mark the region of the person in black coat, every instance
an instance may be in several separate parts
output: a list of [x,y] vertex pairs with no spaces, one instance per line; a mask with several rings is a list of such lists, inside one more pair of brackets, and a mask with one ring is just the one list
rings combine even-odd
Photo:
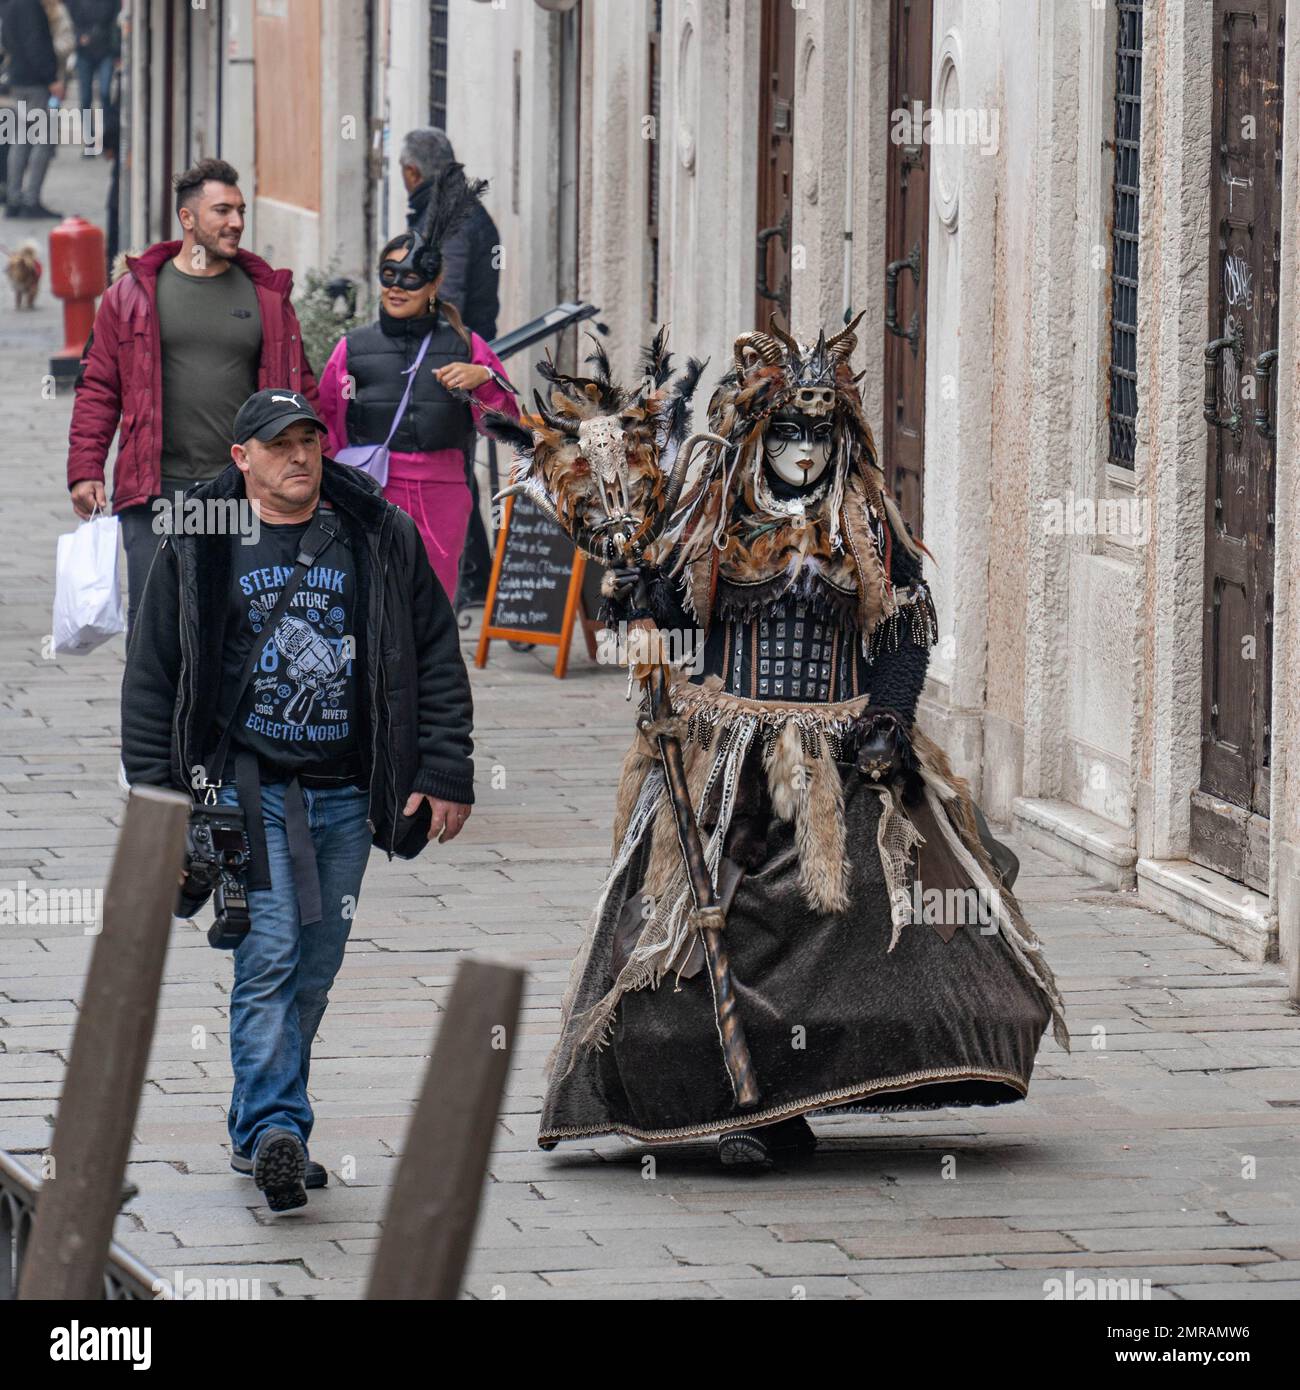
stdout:
[[[497,226],[482,203],[442,243],[443,279],[438,293],[441,301],[454,305],[466,327],[489,343],[497,334],[499,270],[497,264],[500,241]],[[410,131],[404,139],[400,155],[403,180],[408,193],[408,226],[413,228],[422,216],[439,176],[456,159],[450,142],[443,131],[430,127]]]
[[[62,101],[64,92],[49,22],[40,0],[10,0],[2,13],[4,46],[9,62],[10,96],[20,111],[44,110],[52,96]],[[6,215],[12,218],[57,218],[62,215],[47,208],[41,202],[41,190],[55,146],[48,139],[38,143],[15,144],[9,157]]]
[[120,47],[118,24],[120,0],[64,0],[76,35],[76,65],[81,105],[88,110],[93,107],[93,86],[98,82],[100,102],[106,109],[110,104],[110,90],[114,67]]
[[[465,222],[444,241],[442,248],[443,270],[438,299],[455,307],[467,329],[489,343],[497,336],[499,269],[499,232],[487,209],[479,204]],[[401,173],[408,193],[408,226],[414,227],[424,213],[436,182],[445,168],[455,160],[453,148],[445,133],[433,127],[413,129],[404,137],[400,152]],[[471,453],[467,453],[467,478],[473,498],[455,606],[485,603],[491,566],[491,552],[479,504],[479,490]]]
[[[232,1169],[252,1176],[274,1213],[304,1205],[307,1188],[326,1186],[325,1170],[306,1155],[314,1118],[307,1089],[312,1047],[352,926],[372,845],[403,858],[460,832],[473,804],[472,703],[456,622],[411,517],[384,500],[364,473],[321,457],[323,425],[302,393],[270,388],[251,395],[234,418],[231,467],[186,495],[186,515],[164,529],[128,644],[122,696],[122,762],[129,784],[177,788],[222,807],[241,808],[250,855],[241,877],[248,905],[243,935],[232,923],[213,945],[235,945],[229,1038],[234,1085],[227,1116]],[[200,529],[188,524],[191,509],[206,520]]]

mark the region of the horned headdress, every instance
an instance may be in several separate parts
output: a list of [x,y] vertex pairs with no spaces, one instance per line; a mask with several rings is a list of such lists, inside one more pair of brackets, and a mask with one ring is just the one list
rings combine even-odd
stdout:
[[[857,573],[861,631],[868,634],[895,611],[886,558],[893,543],[916,555],[921,548],[911,535],[887,487],[850,363],[861,314],[829,339],[823,331],[812,344],[798,342],[772,315],[769,331],[744,332],[734,342],[734,362],[717,387],[709,404],[705,459],[675,515],[664,542],[674,548],[673,572],[690,574],[687,592],[694,612],[705,622],[720,566],[742,582],[768,571],[779,558],[796,564],[835,565],[837,555]],[[763,439],[772,415],[780,411],[830,420],[832,453],[824,484],[800,500],[799,507],[780,506],[768,491],[763,468]]]

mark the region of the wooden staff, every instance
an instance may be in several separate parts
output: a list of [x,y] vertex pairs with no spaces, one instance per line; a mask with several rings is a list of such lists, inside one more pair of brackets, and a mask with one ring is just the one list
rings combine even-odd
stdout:
[[[738,1105],[744,1108],[756,1106],[760,1095],[738,1010],[723,932],[724,910],[718,902],[712,877],[706,862],[692,804],[680,742],[674,734],[665,731],[665,722],[672,714],[666,667],[657,661],[643,678],[648,693],[651,730],[660,754],[694,906],[693,922],[701,938],[709,973],[723,1057]],[[641,630],[657,635],[656,625],[649,619],[639,619],[629,625],[630,630]]]

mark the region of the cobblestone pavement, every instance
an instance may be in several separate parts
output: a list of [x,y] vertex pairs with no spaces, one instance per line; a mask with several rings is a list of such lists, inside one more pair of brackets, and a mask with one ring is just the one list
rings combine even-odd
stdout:
[[[141,1190],[118,1221],[118,1239],[163,1275],[258,1279],[261,1297],[352,1298],[361,1292],[413,1101],[457,962],[468,952],[526,964],[530,982],[467,1287],[473,1298],[809,1297],[1042,1298],[1051,1278],[1149,1280],[1152,1298],[1294,1298],[1300,1295],[1300,1035],[1277,968],[1259,967],[1023,847],[1022,896],[1064,987],[1076,1049],[1069,1056],[1045,1040],[1028,1103],[999,1109],[818,1120],[822,1151],[801,1169],[745,1180],[722,1176],[705,1145],[658,1152],[651,1172],[640,1148],[609,1140],[542,1153],[534,1146],[544,1064],[569,963],[606,860],[613,779],[631,728],[622,680],[577,658],[567,680],[555,682],[542,655],[497,646],[487,670],[475,673],[480,803],[461,838],[406,865],[374,855],[348,954],[313,1054],[314,1153],[332,1172],[300,1218],[272,1220],[248,1181],[228,1172],[224,1125],[230,961],[188,923],[175,928],[129,1174]],[[102,885],[124,805],[116,781],[121,639],[82,659],[46,660],[55,537],[71,525],[62,474],[70,400],[42,401],[39,378],[58,339],[58,307],[43,294],[38,313],[0,318],[0,389],[9,446],[0,480],[0,677],[0,887]],[[34,1165],[48,1140],[92,939],[78,927],[0,926],[0,1144]],[[99,176],[60,158],[48,183],[53,205],[99,211]]]

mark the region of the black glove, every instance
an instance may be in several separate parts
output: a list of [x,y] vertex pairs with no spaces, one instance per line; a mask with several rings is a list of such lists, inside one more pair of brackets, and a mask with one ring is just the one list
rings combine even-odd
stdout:
[[601,580],[601,593],[603,601],[600,613],[601,620],[612,626],[632,621],[635,615],[635,600],[641,572],[637,566],[606,567]]
[[863,777],[874,784],[885,786],[902,777],[904,801],[912,801],[920,788],[919,770],[906,728],[899,715],[888,709],[870,706],[858,718],[859,733],[857,745],[856,766]]
[[606,568],[601,580],[601,593],[605,603],[603,614],[604,620],[611,623],[630,622],[646,617],[654,618],[655,614],[650,601],[650,589],[659,573],[655,567],[647,565],[621,565]]

